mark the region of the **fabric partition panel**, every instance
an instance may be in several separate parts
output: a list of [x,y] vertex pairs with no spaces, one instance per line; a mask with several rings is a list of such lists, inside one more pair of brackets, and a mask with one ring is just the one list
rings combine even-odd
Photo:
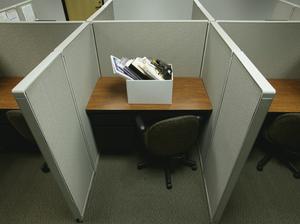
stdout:
[[300,77],[300,22],[230,22],[220,21],[219,23],[231,37],[241,49],[264,75],[266,78],[279,79],[296,79]]
[[72,88],[73,93],[77,111],[78,115],[80,119],[80,123],[85,137],[87,147],[89,151],[89,155],[91,159],[94,169],[96,169],[98,161],[98,154],[90,123],[85,111],[87,105],[91,94],[100,75],[99,69],[96,49],[94,37],[92,27],[90,24],[84,24],[78,29],[74,35],[71,35],[61,47],[57,47],[60,52],[62,47],[62,52],[66,68],[68,79]]
[[299,16],[300,8],[299,0],[297,5],[296,3],[295,5],[296,1],[294,3],[290,1],[284,0],[278,0],[275,5],[271,19],[274,20],[299,20],[300,18]]
[[192,21],[186,22],[182,21],[164,22],[108,22],[95,22],[93,23],[99,59],[99,63],[101,68],[101,72],[103,76],[109,76],[113,74],[110,58],[110,55],[114,55],[118,57],[126,57],[131,58],[140,56],[141,57],[159,58],[173,65],[174,71],[174,76],[190,76],[199,77],[200,70],[208,22],[204,21]]
[[271,20],[289,20],[294,8],[291,4],[287,4],[287,3],[283,1],[277,0],[273,10],[272,17],[271,15]]
[[274,95],[275,91],[242,52],[238,52],[238,57],[234,52],[230,67],[218,118],[215,129],[213,133],[212,140],[207,150],[207,157],[204,166],[204,175],[208,198],[210,214],[213,223],[217,223],[220,219],[241,171],[249,154],[265,117]]
[[88,151],[77,113],[69,82],[64,65],[62,55],[56,52],[51,54],[13,89],[13,93],[19,105],[45,159],[50,168],[52,174],[55,178],[61,189],[75,217],[81,220],[83,217],[94,174],[94,170],[89,157]]
[[232,53],[231,49],[224,40],[213,25],[210,25],[208,31],[207,40],[202,73],[202,77],[209,97],[212,104],[213,110],[207,125],[204,132],[203,139],[201,147],[201,155],[202,163],[205,164],[205,161],[212,134],[218,118],[220,106],[229,71],[231,61]]
[[113,0],[114,15],[116,20],[190,20],[192,14],[193,0],[184,0],[186,1],[178,0],[151,0],[153,1],[145,0]]
[[43,23],[0,23],[0,73],[4,76],[25,76],[37,65],[45,58],[69,35],[82,23]]

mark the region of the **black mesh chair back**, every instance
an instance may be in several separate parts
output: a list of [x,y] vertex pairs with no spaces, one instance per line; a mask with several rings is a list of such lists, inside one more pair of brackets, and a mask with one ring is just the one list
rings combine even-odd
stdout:
[[289,153],[300,155],[300,113],[287,113],[289,114],[284,114],[277,117],[273,122],[267,129],[265,133],[265,136],[268,141],[274,145],[277,145],[283,149],[281,150],[286,150],[288,154]]
[[275,157],[292,172],[295,178],[300,178],[300,172],[293,163],[295,159],[300,158],[300,113],[288,113],[277,116],[272,123],[265,128],[264,133],[264,138],[268,144],[264,147],[267,154],[257,163],[257,170],[262,171],[265,165],[270,161],[272,157]]
[[191,115],[187,115],[163,120],[156,123],[148,128],[147,129],[141,117],[137,117],[137,127],[144,138],[144,141],[147,153],[144,160],[138,164],[138,169],[142,169],[151,165],[160,164],[163,166],[165,173],[166,186],[169,190],[172,188],[171,173],[174,167],[173,164],[181,164],[189,167],[193,170],[197,170],[197,165],[196,161],[188,159],[188,150],[192,149],[193,146],[196,145],[199,134],[200,124],[200,117]]

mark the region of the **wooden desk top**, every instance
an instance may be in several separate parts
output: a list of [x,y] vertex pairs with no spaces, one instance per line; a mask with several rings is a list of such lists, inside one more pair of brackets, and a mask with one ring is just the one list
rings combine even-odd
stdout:
[[275,98],[274,98],[272,103],[269,109],[269,112],[283,112],[281,113],[290,112],[300,112],[300,80],[293,80],[275,79],[271,79],[267,81],[269,81],[271,85],[275,88],[276,92]]
[[197,78],[175,78],[173,84],[173,103],[170,105],[146,104],[128,104],[127,101],[126,85],[126,81],[120,78],[116,77],[101,77],[98,81],[88,103],[87,107],[87,111],[102,110],[203,110],[208,111],[213,110],[203,83],[201,79]]
[[0,77],[0,109],[4,109],[6,110],[13,109],[17,109],[19,108],[15,99],[11,92],[14,87],[24,78],[22,77],[10,77],[8,78]]

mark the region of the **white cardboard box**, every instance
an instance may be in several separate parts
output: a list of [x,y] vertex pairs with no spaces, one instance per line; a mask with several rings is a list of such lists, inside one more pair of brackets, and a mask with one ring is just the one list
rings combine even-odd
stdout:
[[173,82],[173,73],[172,75],[172,79],[170,80],[126,80],[127,96],[129,105],[130,104],[172,104]]

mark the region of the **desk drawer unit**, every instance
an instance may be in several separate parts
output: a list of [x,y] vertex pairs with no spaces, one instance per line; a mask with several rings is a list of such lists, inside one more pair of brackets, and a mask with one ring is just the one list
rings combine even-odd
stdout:
[[151,125],[156,122],[165,119],[177,116],[186,115],[199,115],[207,117],[210,114],[208,113],[196,111],[106,111],[87,111],[87,113],[91,123],[95,139],[98,149],[102,153],[112,153],[116,152],[120,153],[124,152],[124,153],[133,151],[141,148],[142,146],[141,140],[137,133],[135,121],[136,116],[141,116],[145,122],[147,126]]

